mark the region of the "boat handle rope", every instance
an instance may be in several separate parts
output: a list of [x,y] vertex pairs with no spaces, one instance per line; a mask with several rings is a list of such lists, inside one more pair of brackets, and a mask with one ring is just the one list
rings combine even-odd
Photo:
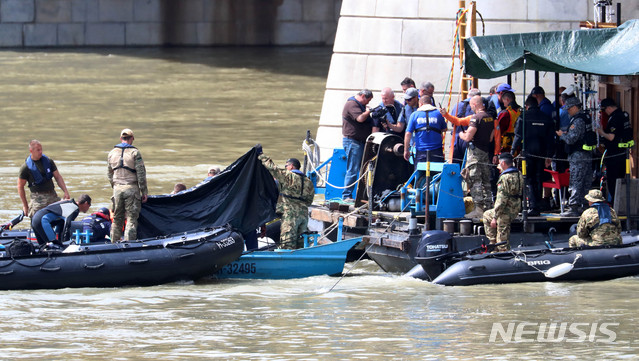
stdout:
[[529,266],[540,272],[548,278],[555,278],[563,275],[568,273],[573,269],[575,264],[582,256],[580,253],[576,254],[574,259],[572,263],[565,262],[552,267],[545,271],[541,270],[533,265],[527,262],[525,252],[522,259],[519,254],[515,254],[514,260],[517,261],[523,262]]
[[[22,266],[27,267],[40,267],[52,260],[51,255],[52,254],[48,254],[46,259],[42,261],[42,263],[34,265],[31,265],[22,263],[18,260],[12,257],[10,258],[14,261],[7,264],[8,265],[12,264],[14,262]],[[5,265],[6,266],[1,266],[0,268],[7,266]]]

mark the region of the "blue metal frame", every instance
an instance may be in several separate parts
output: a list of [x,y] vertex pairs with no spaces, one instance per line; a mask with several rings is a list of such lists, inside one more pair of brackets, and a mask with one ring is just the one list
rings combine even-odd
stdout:
[[[344,179],[346,172],[347,165],[346,158],[346,154],[343,148],[334,148],[332,156],[316,168],[318,172],[330,164],[330,170],[327,176],[328,183],[341,188],[344,184]],[[341,200],[343,190],[334,187],[328,184],[324,187],[317,187],[318,175],[310,170],[307,174],[312,181],[315,187],[315,194],[325,194],[325,200],[337,199]],[[354,189],[355,195],[357,190],[357,184]]]
[[401,195],[401,209],[410,209],[412,215],[426,215],[426,207],[428,207],[428,212],[436,212],[436,218],[459,218],[463,217],[465,210],[463,200],[463,192],[461,186],[462,179],[459,165],[446,163],[430,162],[430,171],[439,173],[432,177],[429,185],[429,199],[425,200],[425,195],[426,185],[418,183],[425,181],[427,165],[424,161],[417,164],[416,169],[404,186],[400,189]]

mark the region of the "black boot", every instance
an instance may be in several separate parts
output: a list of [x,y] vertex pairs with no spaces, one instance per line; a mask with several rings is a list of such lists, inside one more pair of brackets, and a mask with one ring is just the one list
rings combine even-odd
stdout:
[[580,215],[580,214],[577,207],[570,207],[570,208],[560,214],[560,216],[565,217],[579,217]]

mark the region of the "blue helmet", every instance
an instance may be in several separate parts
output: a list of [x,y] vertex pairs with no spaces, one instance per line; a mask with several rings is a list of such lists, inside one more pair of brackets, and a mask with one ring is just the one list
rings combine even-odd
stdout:
[[108,208],[106,207],[100,207],[96,213],[101,213],[110,218],[110,212]]

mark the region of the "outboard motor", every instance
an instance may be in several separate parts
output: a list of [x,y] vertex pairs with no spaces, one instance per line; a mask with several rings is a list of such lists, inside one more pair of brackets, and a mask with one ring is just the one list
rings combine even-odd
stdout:
[[446,259],[445,255],[455,252],[453,248],[453,239],[450,233],[440,230],[424,231],[422,237],[418,244],[416,252],[416,258],[419,258],[419,262],[427,275],[430,282],[445,270]]

